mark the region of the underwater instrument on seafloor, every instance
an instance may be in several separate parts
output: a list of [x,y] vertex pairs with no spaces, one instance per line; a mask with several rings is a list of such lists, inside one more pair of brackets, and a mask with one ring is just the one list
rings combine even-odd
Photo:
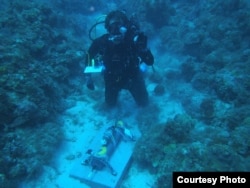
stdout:
[[98,151],[94,153],[93,149],[88,149],[86,153],[86,154],[90,155],[81,163],[84,165],[90,166],[92,169],[92,171],[98,170],[98,171],[102,170],[106,167],[108,168],[111,173],[114,177],[117,173],[114,169],[109,163],[108,161],[112,155],[115,151],[119,144],[122,139],[125,140],[133,141],[135,140],[133,135],[131,131],[128,129],[123,121],[119,120],[120,121],[116,121],[115,125],[108,127],[105,131],[102,137],[101,141],[101,145]]
[[75,161],[75,164],[70,172],[70,177],[79,180],[83,183],[87,184],[91,187],[120,187],[123,178],[127,172],[128,167],[131,163],[132,156],[135,146],[136,142],[135,138],[139,138],[141,134],[137,127],[133,127],[133,131],[122,121],[120,120],[111,125],[104,126],[96,133],[94,137],[90,142],[86,143],[85,140],[83,141],[85,152],[82,157]]

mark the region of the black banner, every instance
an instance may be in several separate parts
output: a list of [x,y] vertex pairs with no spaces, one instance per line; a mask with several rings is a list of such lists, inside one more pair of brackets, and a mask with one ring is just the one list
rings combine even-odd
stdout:
[[213,188],[231,187],[240,188],[250,188],[250,172],[173,172],[173,188],[184,188],[191,187],[196,188],[194,187],[204,188],[208,188],[206,187]]

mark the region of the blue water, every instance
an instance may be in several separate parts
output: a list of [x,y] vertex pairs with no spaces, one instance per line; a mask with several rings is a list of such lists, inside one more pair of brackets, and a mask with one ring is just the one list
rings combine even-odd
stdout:
[[[250,75],[250,16],[249,12],[250,4],[248,0],[238,1],[234,0],[186,1],[179,0],[157,1],[104,1],[100,0],[84,1],[77,0],[35,1],[12,1],[2,0],[0,7],[1,16],[0,21],[1,28],[0,33],[0,130],[0,184],[4,187],[18,187],[19,182],[34,181],[40,177],[44,170],[44,166],[53,166],[54,154],[64,140],[66,134],[62,128],[61,116],[77,101],[87,102],[89,106],[83,106],[83,111],[88,112],[94,110],[99,116],[110,120],[119,117],[131,124],[136,124],[142,133],[142,137],[138,140],[133,157],[133,162],[142,170],[146,170],[156,177],[153,187],[171,187],[171,172],[176,171],[250,171]],[[145,76],[150,103],[147,107],[138,109],[130,95],[124,95],[119,98],[120,101],[115,113],[104,110],[104,83],[100,76],[94,76],[97,90],[92,92],[88,91],[85,85],[83,70],[85,62],[85,54],[91,43],[89,36],[89,28],[109,12],[115,9],[125,9],[128,16],[135,14],[141,28],[148,37],[148,45],[155,57],[154,68],[148,67]],[[102,25],[98,25],[92,35],[96,38],[106,32]],[[79,120],[74,120],[76,125]]]

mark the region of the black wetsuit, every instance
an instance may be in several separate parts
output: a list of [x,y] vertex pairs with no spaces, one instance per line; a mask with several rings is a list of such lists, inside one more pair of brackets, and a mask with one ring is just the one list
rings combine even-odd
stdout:
[[125,89],[129,90],[136,102],[140,106],[145,106],[148,102],[148,93],[145,84],[144,79],[139,67],[140,59],[148,65],[152,65],[154,61],[151,51],[147,49],[143,52],[137,48],[129,34],[126,34],[124,40],[118,44],[114,44],[113,42],[109,40],[109,36],[110,35],[106,34],[94,40],[88,51],[90,59],[94,58],[98,53],[102,56],[105,69],[104,71],[105,89],[105,100],[108,105],[113,106],[116,104],[118,95],[121,89]]

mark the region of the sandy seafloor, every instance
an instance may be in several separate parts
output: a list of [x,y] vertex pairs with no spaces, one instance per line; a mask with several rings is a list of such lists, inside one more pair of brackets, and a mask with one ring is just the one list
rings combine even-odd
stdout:
[[[113,123],[106,118],[100,115],[96,112],[90,108],[86,111],[84,110],[89,104],[86,102],[76,102],[75,106],[67,110],[66,114],[62,116],[64,124],[63,126],[66,134],[66,139],[61,148],[57,151],[56,151],[54,164],[48,166],[44,166],[44,172],[42,176],[37,180],[33,182],[24,183],[21,187],[30,187],[43,188],[48,187],[69,188],[79,188],[90,187],[85,184],[69,176],[71,170],[74,165],[77,158],[81,158],[83,153],[85,152],[88,146],[91,141],[95,136],[99,129],[96,123],[103,122],[109,124]],[[149,172],[137,169],[136,165],[132,164],[126,176],[124,177],[127,178],[123,181],[122,186],[127,187],[151,187],[154,183],[154,178]],[[76,122],[72,121],[73,118]]]
[[[45,166],[43,174],[36,180],[32,182],[22,183],[21,188],[26,188],[30,187],[43,188],[47,187],[54,188],[79,188],[90,187],[85,184],[69,176],[70,172],[75,164],[76,160],[82,157],[83,153],[87,150],[89,145],[101,127],[112,125],[116,118],[120,118],[127,123],[132,128],[138,128],[136,117],[139,113],[143,113],[143,109],[138,108],[129,92],[125,90],[122,90],[119,97],[119,101],[117,107],[111,110],[102,109],[104,105],[104,97],[102,97],[97,102],[90,98],[83,100],[81,97],[72,95],[72,96],[65,100],[71,107],[66,110],[60,117],[65,134],[66,135],[65,140],[61,147],[55,153],[54,161],[51,165]],[[162,96],[155,96],[154,92],[155,84],[146,79],[149,95],[151,102],[160,107],[159,121],[174,117],[176,114],[183,113],[182,105],[170,99],[167,92]],[[154,187],[155,177],[146,170],[138,168],[136,163],[132,161],[128,171],[125,175],[121,187],[128,188]],[[100,85],[99,90],[103,90]],[[170,69],[173,68],[170,64]]]

